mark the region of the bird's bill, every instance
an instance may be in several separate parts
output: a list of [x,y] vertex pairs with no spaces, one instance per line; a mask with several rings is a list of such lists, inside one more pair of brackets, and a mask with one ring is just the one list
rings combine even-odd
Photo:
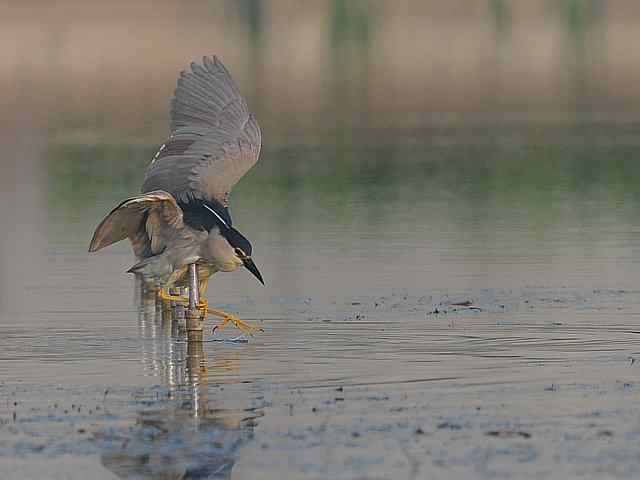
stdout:
[[264,281],[262,276],[257,267],[251,258],[247,257],[243,259],[243,263],[246,268],[264,285]]

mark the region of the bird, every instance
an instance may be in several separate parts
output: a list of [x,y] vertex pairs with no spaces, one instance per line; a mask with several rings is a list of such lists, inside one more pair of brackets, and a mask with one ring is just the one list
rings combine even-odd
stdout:
[[230,190],[258,161],[262,144],[261,129],[229,72],[217,56],[204,56],[201,62],[192,61],[188,69],[180,73],[174,95],[170,102],[169,121],[170,133],[168,139],[162,144],[146,169],[140,194],[126,199],[111,210],[96,228],[89,247],[91,253],[128,238],[137,261],[128,271],[158,285],[158,296],[164,300],[187,302],[188,298],[169,294],[169,289],[189,285],[189,268],[195,265],[198,299],[197,307],[204,314],[208,313],[223,318],[220,329],[231,323],[243,332],[251,334],[262,329],[254,327],[226,312],[209,308],[203,296],[211,276],[218,272],[228,272],[244,267],[264,285],[264,279],[252,258],[253,248],[251,242],[234,227],[229,209]]

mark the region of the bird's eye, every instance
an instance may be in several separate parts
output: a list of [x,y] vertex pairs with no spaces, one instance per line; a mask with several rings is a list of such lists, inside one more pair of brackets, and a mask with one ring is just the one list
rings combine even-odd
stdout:
[[243,251],[239,248],[235,248],[235,252],[238,257],[243,258],[246,256]]

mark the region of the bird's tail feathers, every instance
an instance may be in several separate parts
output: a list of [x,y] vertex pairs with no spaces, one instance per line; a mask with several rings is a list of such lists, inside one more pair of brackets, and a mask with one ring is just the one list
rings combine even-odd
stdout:
[[142,271],[154,261],[156,260],[155,257],[151,257],[142,260],[137,263],[127,270],[127,273],[145,273]]

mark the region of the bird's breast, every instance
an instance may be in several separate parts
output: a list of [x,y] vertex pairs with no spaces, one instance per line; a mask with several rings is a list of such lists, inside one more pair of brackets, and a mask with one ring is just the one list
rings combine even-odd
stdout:
[[216,272],[215,268],[211,265],[207,264],[199,263],[197,264],[198,274],[199,279],[208,278],[211,276]]
[[214,266],[216,269],[216,271],[229,272],[234,271],[238,268],[238,264],[232,261],[224,261],[216,264]]

